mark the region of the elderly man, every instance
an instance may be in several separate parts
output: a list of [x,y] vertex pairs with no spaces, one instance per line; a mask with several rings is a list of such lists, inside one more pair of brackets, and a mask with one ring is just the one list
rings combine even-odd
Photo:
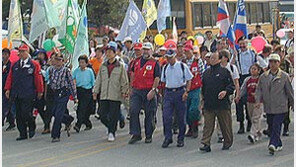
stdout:
[[204,100],[204,109],[203,113],[204,117],[204,125],[202,141],[200,142],[204,145],[199,150],[206,152],[210,152],[211,150],[210,145],[211,137],[213,133],[215,125],[215,117],[217,117],[222,133],[224,139],[223,146],[222,150],[228,150],[232,145],[233,141],[232,124],[230,102],[229,97],[234,91],[234,87],[233,80],[229,71],[225,68],[221,67],[220,63],[222,58],[217,52],[212,53],[210,63],[211,61],[211,67],[204,72],[202,82],[203,84],[202,93]]
[[283,121],[285,116],[288,111],[289,106],[293,106],[294,97],[293,96],[293,89],[290,80],[289,75],[285,72],[280,69],[280,56],[277,54],[271,54],[269,60],[269,65],[270,69],[260,76],[258,85],[256,90],[256,94],[255,98],[259,108],[259,101],[263,100],[264,107],[264,111],[267,115],[267,120],[269,127],[271,131],[270,136],[270,140],[268,148],[271,155],[273,155],[275,151],[279,151],[282,150],[282,142],[280,138],[281,128]]
[[168,64],[163,68],[162,72],[161,81],[165,83],[165,89],[163,107],[163,117],[164,131],[165,139],[162,145],[163,148],[166,148],[173,142],[172,137],[172,120],[174,108],[178,119],[179,132],[178,136],[177,147],[184,147],[184,139],[186,127],[185,122],[185,115],[187,109],[186,106],[186,102],[191,86],[191,80],[193,77],[187,65],[183,63],[176,60],[176,52],[173,50],[168,50],[166,54]]
[[19,55],[20,59],[15,63],[12,66],[8,75],[5,87],[7,100],[11,98],[15,102],[16,108],[16,117],[17,127],[21,135],[15,140],[23,140],[28,138],[27,129],[29,127],[29,138],[32,138],[35,134],[36,125],[35,120],[33,116],[33,103],[35,98],[41,99],[44,91],[42,75],[41,74],[41,68],[39,64],[35,61],[30,58],[29,51],[29,47],[24,44],[19,47]]
[[145,112],[145,122],[144,120],[145,128],[145,134],[146,136],[145,143],[152,143],[152,137],[154,129],[153,120],[154,115],[157,109],[157,100],[156,98],[157,88],[159,84],[160,76],[161,72],[159,63],[152,58],[153,47],[150,42],[143,43],[143,57],[136,59],[132,67],[131,66],[131,71],[134,75],[132,82],[132,90],[130,100],[130,133],[132,137],[129,142],[129,144],[133,144],[138,141],[142,140],[141,133],[141,129],[139,117],[140,110],[143,108]]

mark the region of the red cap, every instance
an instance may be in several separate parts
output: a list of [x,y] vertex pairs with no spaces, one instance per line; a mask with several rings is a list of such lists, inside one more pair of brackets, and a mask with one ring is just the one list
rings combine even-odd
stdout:
[[141,50],[142,48],[142,43],[135,43],[133,47],[135,50]]
[[29,51],[30,50],[28,46],[29,45],[23,44],[19,47],[19,51]]
[[193,41],[189,40],[187,41],[186,42],[184,48],[185,51],[192,50],[193,50],[193,47],[192,42]]

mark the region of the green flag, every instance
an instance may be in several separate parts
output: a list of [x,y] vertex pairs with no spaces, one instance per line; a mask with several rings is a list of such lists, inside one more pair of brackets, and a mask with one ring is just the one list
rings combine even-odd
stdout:
[[66,50],[71,54],[73,54],[74,50],[75,43],[77,35],[77,30],[79,18],[78,10],[75,10],[78,8],[75,8],[72,2],[72,0],[68,0],[68,3],[66,12],[67,14],[63,21],[61,29],[65,30],[65,34],[64,35],[59,33],[59,41],[64,45]]
[[78,33],[75,45],[74,50],[72,61],[72,70],[75,70],[79,65],[79,64],[78,60],[79,56],[84,55],[84,54],[88,56],[89,54],[89,49],[88,36],[87,19],[86,1],[87,0],[85,0],[82,7],[81,16],[79,21],[78,32]]

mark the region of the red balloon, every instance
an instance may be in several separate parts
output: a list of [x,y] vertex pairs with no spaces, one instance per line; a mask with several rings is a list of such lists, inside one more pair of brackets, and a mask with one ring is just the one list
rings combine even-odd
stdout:
[[19,50],[11,50],[10,59],[11,62],[13,63],[18,61],[19,60],[18,51]]
[[251,43],[251,45],[256,51],[258,53],[262,52],[264,47],[267,43],[267,42],[263,37],[259,36],[252,38]]
[[170,39],[166,41],[164,45],[164,47],[168,48],[166,49],[171,49],[176,50],[177,48],[177,46],[175,42],[171,39]]

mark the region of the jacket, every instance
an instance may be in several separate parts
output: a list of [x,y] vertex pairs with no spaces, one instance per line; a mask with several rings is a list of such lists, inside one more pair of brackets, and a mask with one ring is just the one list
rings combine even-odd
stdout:
[[[204,108],[207,110],[226,110],[230,109],[230,104],[229,95],[233,94],[235,87],[234,89],[234,85],[230,72],[225,68],[220,66],[220,64],[219,64],[212,66],[205,71],[203,75],[202,81],[203,85],[202,89],[202,93],[204,100]],[[217,95],[222,91],[226,91],[226,95],[223,99],[219,100]]]
[[100,94],[100,100],[104,100],[121,101],[122,99],[122,94],[126,94],[128,91],[129,85],[128,81],[128,77],[125,67],[124,69],[124,64],[121,63],[117,60],[116,60],[114,69],[112,71],[109,78],[108,69],[108,65],[107,61],[103,63],[101,67],[97,76],[94,88],[94,93],[99,94]]
[[256,94],[255,98],[257,103],[261,100],[263,100],[264,107],[264,111],[268,114],[281,114],[287,112],[288,112],[288,106],[294,105],[293,104],[294,99],[293,96],[293,90],[288,74],[280,69],[279,70],[276,76],[272,79],[270,75],[270,70],[267,71],[260,76],[258,85],[256,90]]

